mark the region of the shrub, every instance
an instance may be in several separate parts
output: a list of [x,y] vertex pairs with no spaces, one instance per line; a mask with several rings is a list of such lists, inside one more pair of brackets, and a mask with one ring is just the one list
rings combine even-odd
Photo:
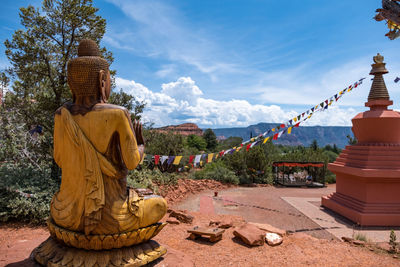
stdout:
[[357,233],[356,235],[355,233],[354,239],[357,240],[366,242],[368,241],[366,236],[365,234]]
[[195,172],[194,171],[193,178],[196,179],[210,179],[218,181],[224,183],[239,184],[239,179],[235,174],[235,173],[227,168],[222,161],[218,161],[216,162],[210,163],[206,165],[205,166],[202,170]]
[[390,235],[389,246],[390,244],[390,252],[392,253],[396,253],[397,251],[397,246],[398,244],[396,242],[397,238],[395,233],[394,230],[391,230]]
[[176,174],[170,173],[163,173],[157,169],[150,170],[148,169],[143,169],[141,170],[136,170],[130,171],[127,177],[127,184],[132,187],[137,188],[148,188],[152,190],[156,193],[158,193],[158,185],[172,185],[177,184],[177,178]]
[[52,179],[51,178],[51,172],[50,168],[45,168],[42,170],[32,166],[22,166],[11,163],[1,165],[0,170],[0,221],[6,221],[15,220],[33,223],[44,223],[49,214],[49,210],[51,199],[54,194],[59,188],[59,183]]

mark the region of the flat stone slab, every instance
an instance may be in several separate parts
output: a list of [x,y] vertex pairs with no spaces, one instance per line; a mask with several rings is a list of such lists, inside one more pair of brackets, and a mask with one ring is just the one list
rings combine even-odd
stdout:
[[340,215],[315,204],[321,202],[321,198],[286,197],[280,197],[285,201],[316,223],[322,228],[341,240],[344,237],[354,238],[355,235],[360,234],[365,235],[367,239],[372,242],[388,242],[389,240],[391,229],[395,230],[396,235],[400,237],[400,229],[395,227],[359,227]]

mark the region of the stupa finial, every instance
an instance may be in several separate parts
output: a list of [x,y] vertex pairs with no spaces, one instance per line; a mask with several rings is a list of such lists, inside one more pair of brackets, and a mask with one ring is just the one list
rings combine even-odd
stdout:
[[385,67],[386,63],[383,62],[384,58],[383,56],[378,53],[377,55],[373,57],[373,59],[375,63],[371,65],[372,67],[372,71],[371,69],[370,75],[374,75],[373,81],[368,98],[368,102],[375,100],[390,100],[390,98],[383,78],[383,74],[389,73],[388,72]]

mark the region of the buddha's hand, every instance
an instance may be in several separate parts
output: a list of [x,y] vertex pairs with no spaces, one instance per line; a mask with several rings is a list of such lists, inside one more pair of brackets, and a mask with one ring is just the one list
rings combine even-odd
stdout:
[[135,120],[133,123],[133,127],[136,138],[137,144],[140,145],[144,145],[144,140],[142,130],[142,125],[139,121]]

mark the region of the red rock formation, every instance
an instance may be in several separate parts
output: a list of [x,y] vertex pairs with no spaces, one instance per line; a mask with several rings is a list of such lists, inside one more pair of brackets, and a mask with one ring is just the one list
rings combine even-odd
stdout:
[[196,124],[192,123],[183,123],[185,124],[167,126],[154,129],[155,130],[161,132],[172,132],[176,134],[180,134],[186,136],[193,134],[195,135],[202,136],[203,134],[203,132]]

